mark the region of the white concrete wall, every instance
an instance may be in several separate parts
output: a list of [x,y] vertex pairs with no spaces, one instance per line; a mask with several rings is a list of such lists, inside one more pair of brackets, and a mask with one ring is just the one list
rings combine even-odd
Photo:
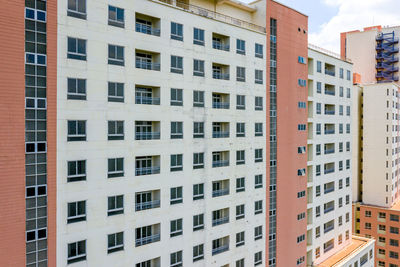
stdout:
[[[254,84],[254,69],[261,69],[266,73],[266,60],[254,57],[254,42],[263,44],[266,56],[266,35],[192,14],[154,2],[141,0],[129,1],[87,0],[87,21],[66,16],[67,1],[60,1],[58,8],[58,103],[57,206],[57,266],[67,266],[67,243],[87,239],[87,260],[70,266],[128,266],[161,256],[161,266],[170,266],[170,253],[183,250],[183,266],[221,266],[225,264],[234,265],[236,260],[245,258],[246,266],[254,263],[254,252],[262,251],[265,259],[266,161],[265,102],[263,111],[254,111],[254,96],[262,96],[266,100],[265,79],[263,85]],[[136,120],[161,121],[161,140],[143,141],[134,141],[134,124]],[[161,155],[161,173],[156,175],[134,176],[135,156]],[[134,212],[135,193],[153,189],[161,189],[161,208]],[[161,37],[153,36],[135,32],[135,11],[161,19]],[[160,53],[161,72],[135,69],[135,48]],[[134,105],[135,84],[160,87],[161,105]],[[161,241],[135,248],[135,228],[157,223],[161,223]],[[87,101],[67,100],[67,77],[87,78]],[[87,159],[87,182],[67,183],[67,160]],[[67,36],[87,39],[87,61],[67,59]],[[67,121],[72,119],[87,120],[87,142],[67,142]],[[87,200],[87,221],[67,225],[67,202]],[[125,82],[125,103],[107,103],[107,81]],[[125,141],[107,141],[107,120],[125,120]],[[107,65],[108,44],[125,46],[125,67]],[[121,178],[107,179],[107,158],[124,157],[125,176]],[[107,25],[108,4],[125,9],[125,29]],[[124,194],[124,215],[107,217],[107,196]],[[124,251],[107,254],[107,234],[124,231]],[[230,35],[231,52],[212,49],[212,32]],[[212,181],[230,179],[230,194],[225,197],[211,198]],[[212,79],[212,62],[230,65],[230,82]],[[212,91],[230,94],[230,110],[212,109]],[[230,167],[212,168],[212,151],[230,150]],[[214,121],[230,122],[230,138],[212,139],[212,125]],[[212,210],[230,208],[230,223],[215,227],[211,226]],[[230,251],[211,256],[212,240],[230,235]],[[184,140],[170,140],[170,121],[184,121]],[[170,55],[184,56],[184,75],[170,73]],[[170,39],[170,21],[184,24],[184,42]],[[170,187],[183,186],[183,204],[169,205]],[[170,106],[170,88],[183,88],[183,107]],[[183,154],[183,171],[170,173],[170,154]],[[183,236],[170,238],[170,220],[183,218]],[[193,26],[205,29],[205,47],[193,45]],[[205,59],[205,78],[193,77],[193,59]],[[205,200],[192,201],[192,185],[205,182]],[[193,108],[193,90],[205,90],[205,108]],[[193,121],[205,121],[205,139],[193,139]],[[192,169],[193,152],[205,152],[205,168],[197,170]],[[205,214],[205,230],[193,232],[192,215]],[[192,247],[204,243],[204,260],[192,263]],[[246,215],[245,220],[235,221],[235,207],[240,204],[246,204]],[[236,150],[246,150],[246,165],[235,166]],[[236,54],[236,38],[246,40],[246,56]],[[246,83],[236,82],[236,66],[246,67]],[[236,110],[236,94],[246,95],[246,111]],[[236,138],[236,122],[246,122],[246,138]],[[235,247],[235,234],[246,230],[246,246]],[[237,177],[246,177],[246,192],[236,193],[235,186]],[[262,122],[264,127],[264,137],[254,137],[254,122]],[[263,148],[264,158],[263,163],[254,163],[254,152],[255,148]],[[254,178],[255,174],[263,174],[263,188],[254,190]],[[263,200],[263,214],[254,215],[254,204],[255,200]],[[254,227],[263,225],[263,238],[254,242]]]
[[[313,68],[309,66],[309,73],[308,82],[310,87],[308,100],[309,110],[311,104],[312,108],[309,113],[308,126],[312,127],[313,135],[308,141],[309,154],[308,167],[313,172],[309,172],[308,192],[312,192],[312,196],[308,195],[309,203],[307,209],[312,211],[312,222],[308,217],[309,223],[307,229],[310,236],[307,251],[311,253],[313,263],[317,264],[325,260],[349,244],[352,238],[346,240],[346,232],[348,230],[351,238],[351,204],[352,195],[351,182],[349,186],[346,186],[346,177],[352,178],[352,162],[350,165],[350,169],[346,169],[346,160],[351,160],[351,151],[346,151],[346,142],[352,143],[351,129],[349,134],[346,133],[346,124],[351,124],[351,116],[346,115],[346,106],[351,109],[353,94],[347,99],[347,88],[352,88],[352,79],[348,81],[346,75],[348,69],[352,72],[352,64],[327,55],[309,48],[309,63],[313,64]],[[335,133],[327,135],[324,134],[324,123],[335,124]],[[325,62],[335,66],[335,76],[325,75]],[[335,162],[335,172],[328,174],[324,174],[324,164]],[[325,104],[334,105],[335,109],[335,115],[328,115],[324,114],[324,108]],[[324,155],[324,144],[334,144],[335,152],[331,154]],[[325,94],[325,84],[330,84],[335,86],[335,96]],[[334,210],[324,214],[324,204],[334,200]],[[324,224],[334,219],[334,229],[324,234]],[[324,243],[334,238],[334,248],[324,253]],[[334,191],[324,194],[324,184],[334,182]],[[316,125],[321,123],[321,135],[316,135]],[[316,145],[321,144],[321,155],[316,155]],[[316,166],[321,165],[321,176],[316,176]],[[317,72],[317,61],[321,61],[322,70],[321,73]],[[320,258],[315,258],[315,249],[320,247]],[[321,215],[316,218],[316,207],[320,205]],[[316,238],[315,231],[316,227],[320,227],[320,237]],[[321,196],[316,196],[316,186],[320,186]],[[317,93],[317,82],[321,82],[321,93]],[[321,103],[321,114],[317,114],[317,103]],[[343,104],[343,115],[339,115],[339,106]],[[342,98],[339,93],[340,87],[344,87],[344,93]],[[339,134],[339,124],[343,124],[343,133]],[[339,152],[339,143],[343,142],[343,152]],[[339,171],[339,161],[343,161],[343,170]],[[340,68],[343,68],[344,74],[343,78],[340,78]],[[342,180],[343,185],[342,189],[339,189],[339,180]],[[342,198],[342,202],[343,206],[339,208],[339,198]],[[350,200],[349,204],[346,204],[346,196],[349,196]],[[340,227],[338,222],[341,215],[342,219],[342,224]],[[349,213],[349,221],[346,223],[346,213]],[[339,235],[342,235],[342,243],[339,245]]]

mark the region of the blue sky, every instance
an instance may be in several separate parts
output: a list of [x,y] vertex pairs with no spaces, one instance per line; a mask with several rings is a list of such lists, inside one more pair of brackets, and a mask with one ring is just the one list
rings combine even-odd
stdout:
[[[309,42],[316,45],[338,53],[340,49],[340,33],[355,30],[361,30],[365,27],[376,25],[389,26],[400,25],[400,0],[276,0],[299,11],[309,16]],[[241,0],[245,2],[249,2],[252,0]]]

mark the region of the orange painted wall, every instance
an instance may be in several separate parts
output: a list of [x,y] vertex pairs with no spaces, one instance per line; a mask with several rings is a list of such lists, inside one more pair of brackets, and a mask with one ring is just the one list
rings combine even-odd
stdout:
[[0,250],[0,266],[25,266],[25,145],[25,138],[24,133],[25,127],[24,102],[25,104],[24,49],[24,27],[24,1],[2,1],[0,11],[0,36],[2,36],[0,44],[0,56],[1,60],[0,69],[0,170],[0,231],[1,235]]
[[[360,205],[360,235],[364,236],[369,235],[376,239],[375,252],[375,266],[377,266],[378,262],[381,261],[385,262],[385,266],[389,266],[389,264],[400,264],[400,259],[393,259],[389,257],[389,252],[392,251],[396,252],[400,254],[400,247],[390,246],[390,239],[394,239],[400,241],[399,234],[394,234],[390,233],[390,226],[400,228],[400,222],[390,221],[390,214],[394,214],[400,216],[400,210],[387,209],[378,207]],[[386,225],[386,234],[378,233],[378,225]],[[385,249],[385,259],[379,258],[378,251],[380,249]],[[386,219],[379,221],[378,216],[379,212],[382,212],[386,214]],[[386,237],[386,243],[384,246],[378,242],[380,237]],[[365,217],[365,211],[371,211],[371,217]],[[371,229],[365,229],[365,223],[371,223]]]
[[48,266],[51,267],[56,266],[56,146],[57,142],[56,139],[57,129],[56,125],[57,115],[57,106],[56,108],[57,100],[57,1],[47,1],[47,67],[47,140],[48,144],[47,151],[47,159],[48,163],[47,168],[48,177],[47,181],[48,191]]
[[[276,262],[278,267],[296,266],[296,260],[302,256],[306,257],[306,240],[297,245],[297,237],[303,234],[306,235],[307,219],[297,221],[297,214],[307,211],[306,197],[298,199],[296,194],[300,191],[307,191],[307,176],[297,176],[297,169],[307,168],[307,154],[297,154],[297,147],[307,145],[307,131],[297,131],[298,124],[307,124],[307,110],[298,108],[298,101],[307,102],[308,92],[307,86],[301,88],[298,84],[298,79],[308,79],[308,70],[307,65],[298,63],[298,55],[307,58],[308,54],[308,17],[279,3],[269,0],[267,4],[267,19],[268,31],[270,18],[277,19],[277,148],[277,248],[277,255]],[[306,260],[301,266],[306,266]],[[269,89],[269,75],[268,78],[268,87]],[[269,67],[269,57],[267,63]]]

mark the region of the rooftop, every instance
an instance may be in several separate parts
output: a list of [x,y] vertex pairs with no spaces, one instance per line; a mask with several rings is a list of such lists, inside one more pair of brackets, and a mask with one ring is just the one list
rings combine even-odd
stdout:
[[[262,26],[254,24],[250,22],[242,20],[226,15],[210,10],[200,6],[189,4],[188,1],[182,0],[148,0],[153,2],[165,5],[185,11],[194,14],[211,19],[217,20],[232,25],[265,34],[266,32],[266,28]],[[220,0],[219,3],[225,3],[250,12],[254,12],[256,10],[249,5],[246,4],[239,1],[233,0]]]
[[352,64],[351,60],[347,58],[341,57],[341,55],[332,51],[325,49],[315,45],[309,43],[308,46],[308,48],[318,52],[334,58],[337,59],[347,62]]
[[331,267],[340,266],[345,263],[345,260],[349,259],[354,256],[358,254],[360,251],[366,247],[372,243],[370,242],[374,242],[373,239],[369,239],[364,237],[354,236],[353,234],[351,242],[349,245],[330,257],[323,262],[316,266],[321,267]]

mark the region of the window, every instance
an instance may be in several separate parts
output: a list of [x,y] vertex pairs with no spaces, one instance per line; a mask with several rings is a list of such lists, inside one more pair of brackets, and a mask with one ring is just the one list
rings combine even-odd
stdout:
[[298,102],[298,108],[304,108],[304,110],[307,106],[306,102]]
[[316,165],[316,176],[320,176],[321,174],[321,165]]
[[241,246],[245,244],[245,233],[244,231],[242,232],[236,233],[236,247],[237,247]]
[[255,110],[260,111],[264,110],[263,109],[263,97],[257,97],[256,95],[255,100]]
[[112,196],[108,197],[108,213],[107,211],[108,216],[110,216],[124,213],[124,204],[123,195],[120,195],[116,196]]
[[240,110],[244,110],[245,108],[245,95],[237,95],[236,100],[237,104],[236,102],[236,108]]
[[112,6],[109,5],[108,14],[108,25],[116,26],[119,27],[124,28],[124,9]]
[[198,230],[204,229],[204,214],[200,214],[198,215],[194,215],[193,218],[193,231],[197,231]]
[[171,139],[182,139],[183,137],[183,122],[171,122]]
[[118,232],[120,233],[109,234],[108,237],[108,253],[111,253],[119,251],[124,249],[124,237],[123,232]]
[[67,162],[68,168],[67,178],[67,182],[71,182],[82,181],[86,180],[86,161],[84,160],[78,160],[76,161],[69,161]]
[[86,141],[86,121],[74,120],[68,120],[68,130],[67,141]]
[[68,244],[68,254],[67,263],[70,264],[77,262],[86,260],[86,240],[76,242]]
[[344,95],[344,88],[343,87],[339,87],[339,97],[343,97]]
[[301,213],[297,215],[297,220],[301,220],[305,218],[305,212]]
[[193,200],[205,199],[204,198],[204,184],[202,183],[200,184],[194,184],[193,187]]
[[124,140],[124,121],[108,121],[108,140]]
[[67,81],[68,86],[67,99],[76,100],[86,100],[86,79],[70,78],[68,78]]
[[193,138],[204,138],[204,122],[194,122],[193,134]]
[[262,264],[262,251],[261,251],[259,252],[258,252],[254,254],[254,265],[256,266]]
[[236,192],[241,192],[245,191],[245,178],[243,177],[239,178],[236,178]]
[[301,131],[305,131],[306,129],[306,125],[304,124],[298,124],[298,130]]
[[262,162],[263,160],[263,149],[255,149],[255,160],[256,164],[258,162]]
[[263,136],[263,124],[261,123],[255,123],[255,136]]
[[174,73],[182,74],[183,72],[183,57],[171,55],[171,72]]
[[301,191],[297,193],[297,198],[300,198],[305,197],[305,191]]
[[86,60],[86,40],[76,38],[68,37],[68,50],[67,57],[71,59],[84,60]]
[[245,263],[244,258],[243,259],[237,260],[236,263],[236,267],[245,267]]
[[305,176],[306,170],[305,172],[305,168],[301,168],[303,169],[298,169],[297,175],[300,176]]
[[255,240],[261,239],[263,235],[262,226],[258,226],[254,228],[254,234]]
[[170,267],[181,267],[182,265],[182,251],[178,251],[178,252],[171,253],[170,256]]
[[197,169],[204,168],[204,153],[194,153],[193,156],[193,169]]
[[371,228],[371,223],[365,223],[365,229],[366,229],[370,230]]
[[112,158],[108,159],[108,172],[107,174],[108,178],[112,178],[125,176],[124,175],[124,159],[122,158]]
[[236,137],[245,137],[245,123],[237,123],[236,126]]
[[390,220],[393,221],[398,222],[399,220],[399,215],[391,214],[390,215]]
[[256,190],[258,188],[262,188],[263,186],[263,175],[261,174],[257,175],[255,175],[255,186]]
[[390,245],[396,247],[400,246],[399,245],[399,241],[394,239],[390,239]]
[[321,93],[322,89],[321,90],[322,87],[321,82],[317,82],[317,93]]
[[263,58],[263,45],[261,44],[256,43],[255,46],[255,57],[262,58]]
[[112,82],[108,82],[108,102],[124,102],[124,84],[122,83]]
[[304,241],[305,239],[305,235],[304,234],[297,237],[297,243],[300,243]]
[[318,186],[320,185],[316,186],[316,197],[320,196],[321,194],[320,186]]
[[246,81],[246,77],[245,73],[246,75],[245,67],[241,67],[237,66],[236,69],[236,80],[241,82],[245,82]]
[[182,191],[183,191],[182,187],[175,187],[170,189],[171,198],[170,199],[170,203],[171,205],[181,203],[183,203]]
[[260,201],[255,201],[255,214],[259,214],[263,212],[263,207],[262,200],[258,200]]
[[263,70],[257,70],[256,68],[255,73],[255,83],[258,84],[263,84]]
[[193,106],[196,107],[204,107],[204,91],[193,91]]
[[170,166],[170,172],[179,171],[183,170],[183,162],[182,164],[183,158],[183,154],[175,154],[170,156],[171,165]]
[[398,252],[390,251],[389,254],[390,259],[391,258],[398,259],[399,257]]
[[298,63],[305,64],[306,64],[306,61],[304,57],[300,56],[298,56]]
[[237,205],[236,208],[236,220],[237,220],[241,219],[245,217],[245,205],[243,204],[239,205]]
[[321,146],[322,145],[318,144],[316,146],[316,155],[321,155]]
[[171,106],[183,106],[183,90],[181,89],[171,88],[171,96],[170,94],[171,99],[170,102]]
[[322,72],[322,65],[321,61],[317,61],[317,72],[320,73]]
[[67,15],[70,16],[83,19],[86,19],[86,0],[68,0],[68,8]]
[[196,28],[194,28],[194,32],[193,43],[195,44],[204,46],[205,43],[204,38],[204,30]]
[[302,87],[305,87],[307,85],[307,81],[303,79],[298,79],[298,85]]
[[344,72],[343,68],[340,68],[340,75],[339,75],[342,80],[344,77]]
[[316,103],[316,114],[321,114],[321,103]]
[[316,217],[319,217],[320,215],[320,206],[317,206],[315,210]]
[[399,233],[399,228],[397,227],[392,227],[391,225],[390,229],[390,233],[397,234]]
[[316,226],[315,233],[316,238],[319,238],[320,236],[320,227],[318,226],[317,228]]
[[351,74],[350,70],[347,70],[347,80],[349,80],[350,82],[351,78]]
[[79,202],[74,202],[68,203],[68,213],[67,222],[68,224],[82,221],[86,221],[86,201],[77,201]]
[[236,151],[236,165],[240,165],[245,164],[245,150],[239,150],[241,151]]
[[179,41],[183,41],[183,25],[175,22],[171,22],[171,39],[177,40]]
[[110,45],[109,43],[108,48],[108,64],[113,65],[125,66],[124,65],[124,47],[115,45]]
[[202,244],[198,245],[193,247],[193,262],[195,262],[204,258],[204,245]]
[[247,54],[245,52],[245,41],[243,40],[237,39],[236,45],[237,43],[237,48],[236,50],[237,54],[241,54],[243,55]]
[[195,76],[204,77],[205,73],[204,72],[204,60],[200,60],[194,59],[193,64],[193,75]]
[[351,93],[350,88],[347,88],[346,91],[346,97],[349,98],[351,97]]
[[183,224],[182,219],[176,219],[178,220],[174,220],[170,221],[170,237],[178,236],[183,234],[182,225]]

